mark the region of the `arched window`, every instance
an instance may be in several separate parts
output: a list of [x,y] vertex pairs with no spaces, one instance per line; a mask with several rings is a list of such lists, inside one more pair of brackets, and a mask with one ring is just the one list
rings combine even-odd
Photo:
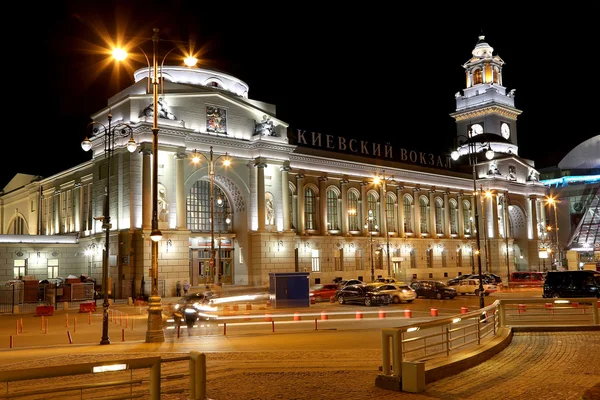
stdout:
[[493,83],[498,84],[499,84],[499,69],[498,67],[494,67],[493,72],[494,70],[493,77]]
[[413,233],[413,229],[412,208],[412,199],[413,198],[408,195],[403,196],[404,218],[404,232],[407,233]]
[[419,200],[420,208],[420,226],[422,234],[429,234],[429,199],[425,196],[421,196]]
[[440,198],[436,198],[435,201],[435,220],[436,234],[440,235],[444,234],[444,213],[443,200]]
[[367,198],[367,209],[372,211],[372,215],[374,219],[379,223],[377,202],[378,198],[377,194],[372,191],[368,193]]
[[16,217],[15,217],[10,226],[9,227],[8,231],[10,234],[17,235],[23,235],[27,233],[26,230],[26,222],[24,218],[20,215]]
[[396,228],[395,209],[395,198],[393,194],[389,193],[386,196],[386,202],[385,206],[386,212],[386,218],[387,230],[389,233],[396,232]]
[[326,196],[327,218],[327,230],[339,230],[339,221],[338,198],[338,194],[337,190],[333,188],[328,188]]
[[474,235],[473,230],[473,226],[470,214],[471,214],[471,204],[469,200],[464,200],[462,204],[463,210],[463,218],[464,230],[464,234],[467,235],[473,236]]
[[[212,213],[214,213],[214,230],[211,229],[211,218],[210,195],[210,182],[203,180],[199,180],[194,183],[186,199],[186,225],[188,229],[194,232],[214,232],[225,233],[230,232],[231,227],[231,222],[233,219],[233,210],[226,195],[219,186],[214,185]],[[228,218],[230,223],[226,223]]]
[[473,71],[473,83],[476,84],[480,84],[483,82],[482,73],[481,69],[477,69]]
[[359,222],[360,218],[358,204],[358,193],[353,190],[349,190],[347,193],[347,204],[348,210],[354,210],[348,214],[348,219],[349,225],[348,227],[349,231],[359,231],[361,230]]
[[307,186],[304,190],[304,205],[305,229],[310,230],[317,230],[317,223],[316,219],[317,215],[316,192],[311,188]]
[[457,225],[458,217],[458,211],[457,204],[456,200],[450,198],[449,203],[449,207],[450,227],[450,231],[451,235],[456,235],[458,231]]

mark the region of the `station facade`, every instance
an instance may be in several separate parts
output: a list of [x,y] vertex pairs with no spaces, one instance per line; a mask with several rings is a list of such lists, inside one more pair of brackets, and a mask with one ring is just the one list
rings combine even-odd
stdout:
[[[443,280],[481,269],[507,278],[511,271],[536,269],[540,263],[538,251],[545,227],[545,188],[533,161],[518,156],[517,119],[521,111],[514,107],[514,91],[505,88],[502,73],[504,64],[482,35],[464,66],[467,86],[456,93],[455,132],[448,132],[448,143],[454,143],[460,157],[456,162],[447,154],[434,154],[380,144],[374,132],[372,141],[294,128],[277,118],[275,105],[248,98],[249,86],[234,76],[208,69],[165,66],[160,71],[163,80],[158,113],[158,154],[152,154],[152,96],[146,67],[135,72],[135,83],[107,100],[107,106],[91,117],[102,128],[90,134],[92,160],[47,178],[18,174],[1,193],[0,282],[21,278],[42,280],[83,274],[101,280],[106,235],[102,223],[108,198],[110,217],[108,260],[110,283],[119,298],[150,293],[152,194],[152,157],[158,157],[158,220],[163,236],[158,246],[159,293],[164,296],[174,295],[176,282],[187,280],[193,285],[211,284],[249,286],[268,285],[270,272],[308,272],[311,284],[330,282],[337,277],[365,280],[390,275],[400,280],[425,279]],[[132,131],[130,136],[116,137],[114,151],[108,157],[105,130],[116,132],[125,126]],[[131,136],[137,144],[136,152],[130,153],[125,148]],[[495,156],[490,160],[483,155],[491,149]]]

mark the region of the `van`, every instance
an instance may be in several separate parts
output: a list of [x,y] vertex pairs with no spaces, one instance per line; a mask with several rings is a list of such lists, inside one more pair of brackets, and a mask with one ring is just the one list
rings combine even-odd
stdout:
[[572,271],[554,271],[548,272],[543,288],[543,292],[542,297],[547,298],[574,298],[579,297],[600,298],[600,272],[585,270],[576,270]]
[[509,283],[510,287],[539,287],[543,286],[545,278],[544,273],[540,272],[533,272],[529,271],[527,272],[512,272],[510,276]]

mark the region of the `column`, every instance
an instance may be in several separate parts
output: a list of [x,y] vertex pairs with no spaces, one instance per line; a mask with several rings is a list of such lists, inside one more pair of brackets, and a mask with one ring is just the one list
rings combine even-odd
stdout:
[[280,169],[281,173],[282,200],[283,222],[283,231],[287,232],[291,230],[290,219],[290,211],[291,203],[290,205],[289,182],[289,172],[291,169],[287,160]]
[[297,213],[298,227],[297,231],[301,235],[305,235],[305,226],[304,203],[304,181],[305,175],[301,174],[297,174]]
[[381,237],[386,237],[388,228],[387,227],[387,223],[386,200],[386,183],[382,179],[382,183],[380,189],[379,213],[381,221],[380,222],[380,227]]
[[176,161],[176,229],[184,230],[187,228],[186,223],[186,200],[184,190],[184,183],[185,179],[184,172],[184,161],[186,158],[185,152],[180,152],[175,155]]
[[402,192],[404,188],[400,185],[398,188],[397,186],[398,208],[398,227],[399,237],[403,238],[404,236],[405,238],[405,231],[404,222],[405,218],[404,213],[404,201],[403,194]]
[[437,237],[436,220],[436,214],[435,189],[433,189],[429,191],[429,228],[430,234],[433,238]]
[[360,209],[361,207],[360,216],[361,220],[358,220],[362,227],[363,235],[368,235],[368,227],[366,228],[364,226],[367,220],[368,214],[367,203],[367,186],[370,184],[367,182],[361,182],[361,199]]
[[142,149],[143,158],[142,177],[142,185],[143,189],[142,196],[142,228],[147,230],[151,229],[152,209],[152,186],[151,182],[152,178],[151,163],[151,158],[152,152],[150,147],[146,147]]
[[258,168],[257,173],[258,173],[257,180],[257,203],[258,227],[258,231],[261,232],[266,230],[266,222],[265,185],[264,168],[267,166],[265,158],[259,157],[255,159],[254,166]]
[[529,222],[531,227],[532,227],[532,239],[534,240],[538,240],[539,238],[538,224],[537,207],[537,198],[531,196],[530,201],[530,213],[531,217]]
[[420,213],[421,213],[420,207],[419,194],[420,189],[416,187],[413,191],[413,222],[415,237],[417,238],[421,238],[421,217]]
[[348,179],[345,178],[339,181],[341,193],[341,221],[342,225],[341,227],[342,235],[346,236],[349,235],[349,220],[347,200],[347,186],[349,182]]
[[444,237],[447,238],[451,238],[450,216],[449,197],[449,191],[445,191],[443,195],[444,204],[443,215],[444,220],[443,224],[444,228]]
[[327,196],[326,192],[327,186],[327,182],[328,178],[325,176],[321,176],[319,179],[319,196],[318,203],[320,208],[319,213],[321,221],[320,227],[321,235],[328,235],[329,227],[327,221]]
[[491,238],[495,238],[496,239],[500,237],[499,232],[498,198],[498,195],[494,194],[493,194],[490,199],[491,206],[492,222],[492,234]]
[[458,214],[457,221],[457,229],[458,237],[464,239],[465,237],[464,215],[463,208],[463,198],[464,194],[461,190],[457,195],[457,216]]

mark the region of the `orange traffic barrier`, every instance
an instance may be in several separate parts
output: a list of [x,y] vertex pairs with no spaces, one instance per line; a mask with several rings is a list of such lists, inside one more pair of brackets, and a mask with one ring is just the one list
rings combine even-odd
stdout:
[[379,318],[379,319],[383,319],[386,318],[386,314],[385,310],[379,310],[378,314]]
[[356,319],[362,319],[363,317],[363,313],[360,311],[356,311]]
[[466,314],[468,311],[468,307],[464,306],[462,307],[461,308],[461,314]]
[[404,311],[404,317],[407,318],[412,318],[412,310],[408,309],[407,309],[405,310]]
[[272,318],[271,313],[265,313],[265,321],[267,322],[271,322],[272,320]]
[[299,321],[301,320],[301,316],[300,313],[296,312],[294,315],[294,321]]
[[322,311],[321,314],[321,320],[326,320],[328,319],[328,315],[326,311]]
[[438,316],[438,309],[436,308],[432,308],[430,311],[430,315],[433,316]]

